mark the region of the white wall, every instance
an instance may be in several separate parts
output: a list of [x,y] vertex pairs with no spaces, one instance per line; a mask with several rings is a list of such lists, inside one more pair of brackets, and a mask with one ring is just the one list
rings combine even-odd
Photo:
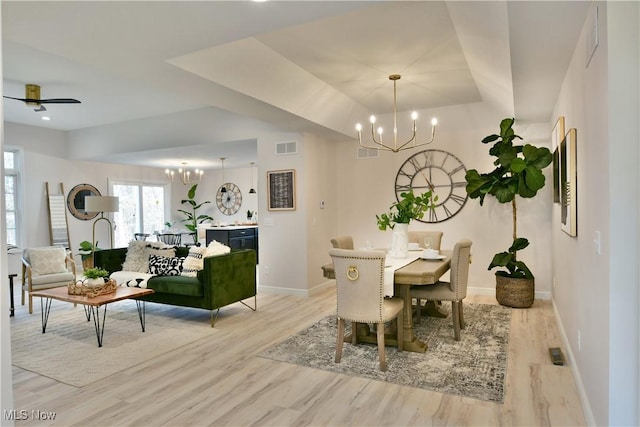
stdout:
[[[553,298],[565,337],[571,366],[575,373],[589,425],[639,425],[638,404],[640,395],[638,385],[638,322],[638,211],[639,207],[638,146],[638,75],[638,34],[639,12],[637,2],[594,3],[598,8],[599,45],[586,69],[585,43],[590,31],[590,20],[586,22],[561,89],[554,118],[560,115],[565,116],[566,129],[577,128],[577,171],[578,235],[573,239],[560,230],[558,205],[553,208],[552,236],[555,285],[553,289]],[[594,242],[596,231],[602,235],[601,254],[597,254]]]

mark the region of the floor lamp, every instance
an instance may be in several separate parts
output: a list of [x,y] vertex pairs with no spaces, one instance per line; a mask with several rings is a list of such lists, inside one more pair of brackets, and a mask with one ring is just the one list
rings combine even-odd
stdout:
[[101,220],[105,220],[109,224],[110,248],[113,248],[113,229],[111,221],[107,218],[103,216],[105,212],[118,212],[119,208],[119,198],[115,196],[85,196],[85,212],[98,212],[102,215],[93,222],[92,247],[92,255],[95,250],[96,243],[95,238],[95,234],[96,224]]

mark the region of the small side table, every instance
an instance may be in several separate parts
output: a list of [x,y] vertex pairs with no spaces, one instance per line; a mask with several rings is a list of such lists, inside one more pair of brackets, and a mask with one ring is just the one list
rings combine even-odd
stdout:
[[10,317],[13,317],[15,309],[14,308],[14,292],[13,281],[14,277],[17,277],[17,274],[13,273],[15,274],[9,274],[8,276],[9,280],[10,296]]

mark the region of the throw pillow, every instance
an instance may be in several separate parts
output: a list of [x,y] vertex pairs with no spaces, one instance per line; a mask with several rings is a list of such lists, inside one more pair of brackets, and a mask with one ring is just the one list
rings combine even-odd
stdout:
[[212,240],[207,247],[205,256],[212,256],[225,254],[230,253],[231,249],[227,246],[215,240]]
[[183,269],[181,275],[188,277],[197,277],[197,272],[203,269],[203,260],[206,251],[206,247],[191,246],[188,254],[183,264]]
[[150,242],[133,240],[129,242],[126,257],[122,269],[124,271],[134,271],[142,273],[147,273],[149,269],[149,255],[156,255],[168,257],[174,257],[176,247],[159,242]]
[[156,255],[149,255],[149,269],[148,273],[151,274],[166,276],[176,276],[181,274],[183,267],[183,263],[186,257],[167,257]]
[[63,247],[44,247],[40,248],[34,248],[28,249],[28,257],[34,274],[41,275],[48,274],[63,273],[67,271],[65,263],[66,251]]

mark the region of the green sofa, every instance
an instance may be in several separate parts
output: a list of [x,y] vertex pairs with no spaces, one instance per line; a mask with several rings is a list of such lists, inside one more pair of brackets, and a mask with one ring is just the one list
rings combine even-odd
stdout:
[[[256,302],[256,254],[254,250],[234,250],[228,254],[205,257],[203,261],[204,269],[197,272],[197,277],[171,276],[154,276],[148,280],[147,287],[154,290],[154,294],[142,297],[145,301],[211,310],[211,327],[215,324],[220,308],[233,303],[240,302],[255,311],[257,307]],[[94,253],[94,265],[107,270],[110,274],[116,271],[121,271],[127,252],[127,248],[117,248],[101,250]],[[186,257],[189,251],[189,247],[177,247],[176,256],[181,257]],[[254,307],[250,306],[242,301],[254,296]]]

